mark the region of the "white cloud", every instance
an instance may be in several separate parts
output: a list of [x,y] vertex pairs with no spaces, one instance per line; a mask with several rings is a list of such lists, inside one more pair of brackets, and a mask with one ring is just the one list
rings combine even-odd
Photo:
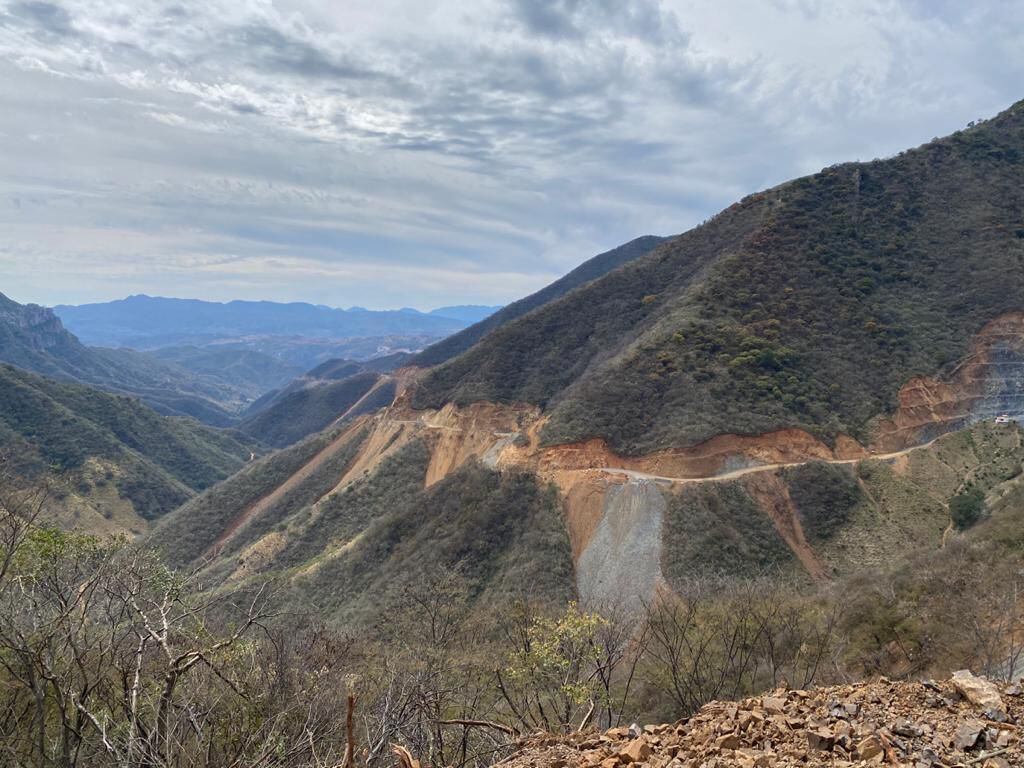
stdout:
[[0,2],[0,229],[6,233],[1,290],[21,299],[51,302],[115,297],[131,291],[156,292],[168,279],[196,296],[290,298],[376,306],[512,300],[595,253],[641,234],[683,231],[746,193],[840,160],[884,156],[993,113],[1021,96],[1023,4],[854,0],[487,0],[469,5],[454,0],[234,1],[83,0]]

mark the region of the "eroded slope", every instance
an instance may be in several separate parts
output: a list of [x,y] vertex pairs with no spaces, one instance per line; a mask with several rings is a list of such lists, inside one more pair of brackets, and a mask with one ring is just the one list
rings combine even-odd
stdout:
[[[949,500],[968,487],[998,495],[1020,472],[1024,449],[1017,424],[997,425],[981,418],[992,408],[987,398],[965,398],[962,416],[906,431],[903,439],[976,421],[976,425],[924,444],[887,452],[842,435],[832,446],[799,429],[782,430],[759,436],[719,436],[700,445],[637,456],[618,456],[601,440],[546,447],[540,437],[547,418],[536,406],[503,406],[483,403],[425,411],[411,408],[403,394],[391,406],[280,454],[267,468],[289,464],[279,483],[263,484],[257,494],[219,491],[219,505],[200,498],[164,524],[179,546],[190,541],[183,562],[202,556],[215,558],[207,573],[216,581],[284,575],[297,592],[324,593],[333,578],[380,588],[371,562],[380,559],[386,572],[415,571],[452,537],[436,528],[447,514],[477,522],[460,527],[460,542],[440,561],[471,570],[482,567],[477,558],[499,559],[499,573],[516,566],[551,586],[546,570],[550,557],[572,563],[564,585],[588,605],[637,604],[702,572],[742,575],[787,571],[818,582],[869,565],[900,561],[911,550],[940,547],[951,533]],[[1001,378],[1013,366],[980,366],[982,389],[1002,391],[1007,386],[984,377]],[[331,603],[334,615],[347,614],[361,598],[354,592]],[[255,468],[224,485],[228,486],[266,476]],[[217,512],[198,526],[188,521],[204,510]],[[480,585],[507,577],[476,574]],[[481,538],[492,543],[480,550],[467,541]],[[535,537],[532,547],[521,548],[527,534]]]

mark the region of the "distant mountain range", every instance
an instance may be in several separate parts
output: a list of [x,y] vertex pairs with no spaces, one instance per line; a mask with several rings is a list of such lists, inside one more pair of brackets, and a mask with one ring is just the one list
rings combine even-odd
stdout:
[[140,349],[144,350],[183,345],[207,346],[214,343],[254,337],[299,337],[313,339],[341,339],[402,336],[435,339],[449,335],[492,313],[497,307],[463,306],[443,308],[426,313],[411,309],[376,311],[361,308],[339,309],[305,303],[278,303],[266,301],[233,301],[225,303],[135,295],[121,300],[75,306],[59,305],[53,310],[71,331],[87,344]]
[[[57,308],[75,324],[74,332],[65,327],[57,311],[35,305],[22,305],[0,294],[0,360],[42,375],[139,397],[161,414],[191,416],[213,426],[227,427],[236,423],[242,411],[268,393],[281,388],[311,368],[338,359],[368,360],[377,357],[388,359],[417,351],[439,338],[493,312],[496,307],[462,306],[441,308],[429,313],[408,309],[380,313],[362,309],[338,310],[306,304],[277,304],[270,302],[232,302],[228,304],[137,296],[110,303]],[[292,425],[287,434],[298,434]]]
[[[117,393],[136,395],[161,414],[190,416],[215,426],[227,426],[234,422],[233,413],[260,393],[247,395],[228,382],[224,375],[204,375],[170,359],[164,360],[129,349],[111,349],[88,347],[66,329],[52,310],[35,305],[22,305],[0,294],[0,361],[49,377],[95,386]],[[274,380],[278,381],[292,374],[289,369]]]

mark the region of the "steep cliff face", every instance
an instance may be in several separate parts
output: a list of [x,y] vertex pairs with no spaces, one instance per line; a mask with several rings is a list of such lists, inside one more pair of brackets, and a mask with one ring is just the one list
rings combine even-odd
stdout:
[[91,359],[88,349],[66,330],[52,310],[33,304],[21,305],[0,294],[0,360],[37,372],[50,375],[64,374],[70,376],[88,374],[97,363]]
[[36,305],[20,305],[0,295],[0,321],[26,333],[26,341],[32,346],[39,349],[45,349],[53,346],[61,340],[66,332],[61,323],[52,310]]

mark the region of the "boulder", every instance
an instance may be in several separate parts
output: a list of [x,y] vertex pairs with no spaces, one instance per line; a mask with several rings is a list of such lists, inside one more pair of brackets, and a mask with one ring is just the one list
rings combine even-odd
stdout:
[[762,697],[762,706],[765,711],[775,714],[780,714],[785,711],[786,699],[779,697],[769,697]]
[[962,723],[957,729],[954,736],[954,744],[958,750],[967,750],[973,748],[977,743],[980,736],[985,730],[985,723],[976,720]]
[[740,737],[735,733],[728,733],[718,738],[715,743],[716,748],[720,750],[728,749],[733,750],[738,748],[741,743]]
[[632,763],[640,763],[646,760],[651,754],[651,747],[646,741],[640,738],[637,738],[632,741],[618,754],[619,761],[627,764]]
[[951,679],[952,684],[961,695],[982,711],[1000,712],[1005,713],[1004,703],[997,687],[989,681],[974,675],[968,670],[961,670],[954,673]]
[[856,747],[856,753],[860,760],[869,760],[884,753],[884,748],[880,738],[876,734],[871,734],[860,741]]
[[835,734],[830,730],[826,728],[817,728],[806,732],[808,746],[811,751],[831,751],[834,744]]

